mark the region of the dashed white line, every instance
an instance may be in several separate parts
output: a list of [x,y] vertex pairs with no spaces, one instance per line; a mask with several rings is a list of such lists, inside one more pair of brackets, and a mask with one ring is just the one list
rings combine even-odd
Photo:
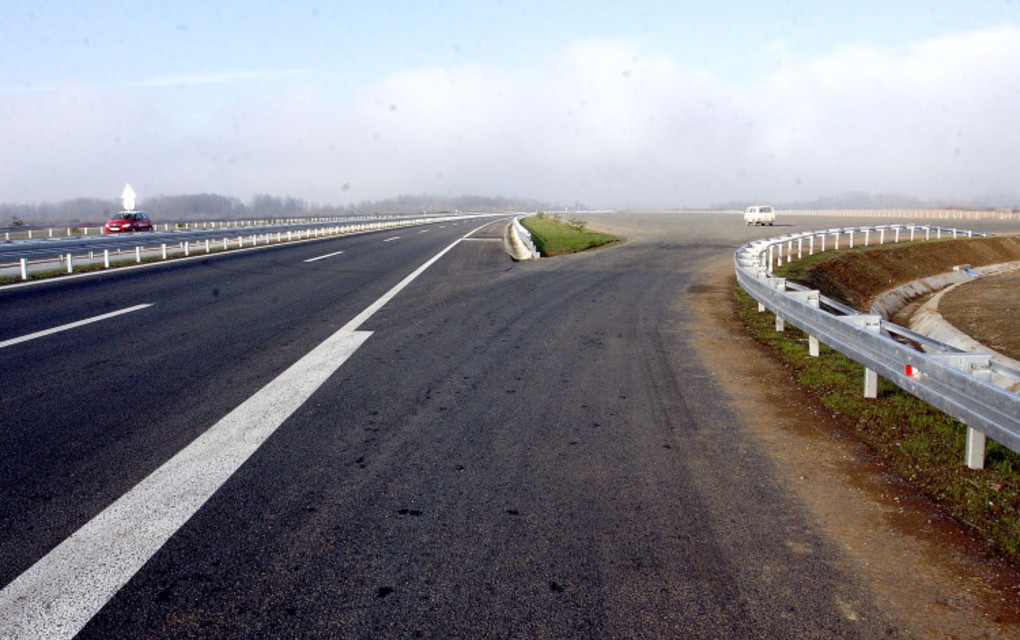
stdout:
[[10,346],[68,330],[121,315],[133,312],[153,306],[153,303],[146,303],[93,317],[37,332],[20,337],[7,340],[0,342],[0,348],[5,348]]
[[343,250],[304,260],[305,263],[309,263],[314,262],[336,256],[344,253]]
[[475,232],[476,228],[438,253],[305,356],[206,431],[194,441],[64,541],[0,591],[0,638],[73,638],[102,607],[122,588],[180,527],[184,525],[237,470],[372,334],[357,328],[444,255]]
[[393,237],[387,238],[382,241],[385,242],[390,242],[396,240],[397,240],[401,237],[397,236],[395,236]]

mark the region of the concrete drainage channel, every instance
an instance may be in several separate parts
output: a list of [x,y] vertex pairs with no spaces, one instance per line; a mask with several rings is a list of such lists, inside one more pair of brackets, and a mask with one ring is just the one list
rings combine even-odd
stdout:
[[987,353],[991,360],[991,382],[1016,393],[1020,393],[1020,362],[993,350],[975,340],[949,323],[938,311],[939,302],[943,296],[958,287],[979,278],[1020,272],[1020,261],[972,268],[968,265],[962,265],[952,271],[912,282],[885,293],[876,300],[870,311],[888,320],[893,318],[908,305],[927,296],[928,300],[914,311],[909,320],[909,328],[938,342],[971,353]]
[[[756,240],[741,247],[734,255],[736,277],[741,287],[759,303],[759,310],[775,313],[777,331],[782,331],[787,321],[809,335],[809,355],[817,356],[820,341],[865,367],[864,397],[876,398],[878,376],[884,377],[913,395],[963,422],[967,427],[966,464],[974,469],[983,468],[987,436],[1020,454],[1020,396],[992,382],[993,375],[1012,377],[1014,382],[1020,382],[1020,371],[992,360],[989,353],[971,353],[892,323],[878,313],[863,314],[813,290],[774,276],[773,266],[800,256],[807,243],[809,253],[814,253],[816,238],[824,251],[825,238],[832,238],[837,249],[839,239],[848,236],[852,248],[855,237],[863,236],[867,245],[873,234],[884,241],[885,237],[918,239],[972,237],[984,234],[924,225],[885,225],[809,232]],[[894,336],[924,347],[924,352],[897,340]]]

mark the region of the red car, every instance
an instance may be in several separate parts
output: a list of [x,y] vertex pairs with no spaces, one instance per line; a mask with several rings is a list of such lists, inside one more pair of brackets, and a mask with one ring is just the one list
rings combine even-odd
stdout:
[[117,216],[106,223],[104,229],[106,233],[114,233],[144,231],[153,231],[153,226],[151,220],[146,212],[120,212]]

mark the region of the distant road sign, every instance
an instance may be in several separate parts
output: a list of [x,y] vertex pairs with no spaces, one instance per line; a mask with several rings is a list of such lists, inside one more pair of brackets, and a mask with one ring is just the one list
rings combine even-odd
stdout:
[[130,185],[131,184],[126,184],[122,194],[122,203],[124,211],[134,211],[136,203],[136,194]]

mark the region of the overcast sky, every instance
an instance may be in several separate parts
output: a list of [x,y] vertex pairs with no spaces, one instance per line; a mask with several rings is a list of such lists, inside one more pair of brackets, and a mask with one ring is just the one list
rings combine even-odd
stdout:
[[398,1],[101,2],[0,0],[0,202],[32,203],[82,196],[116,199],[128,181],[140,197],[209,192],[249,199],[256,193],[296,196],[316,203],[344,204],[405,194],[506,196],[605,207],[693,207],[733,201],[783,202],[852,191],[956,199],[998,196],[1008,206],[1020,201],[1020,2],[1003,0],[813,2],[716,0],[712,2]]

